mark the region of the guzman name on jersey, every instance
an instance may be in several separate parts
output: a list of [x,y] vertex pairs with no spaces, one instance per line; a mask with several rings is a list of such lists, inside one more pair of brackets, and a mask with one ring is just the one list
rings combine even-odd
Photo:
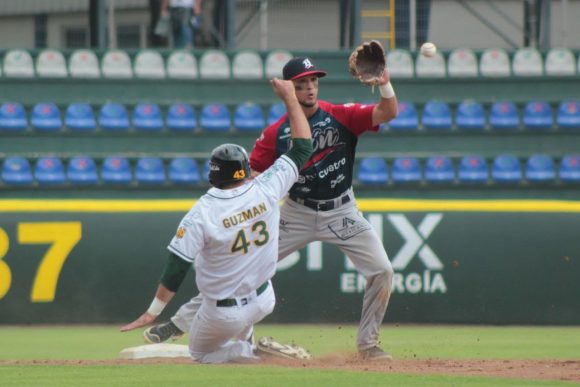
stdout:
[[262,214],[268,210],[266,204],[263,202],[258,205],[246,210],[240,212],[226,218],[222,220],[224,227],[227,228],[237,225],[252,219]]

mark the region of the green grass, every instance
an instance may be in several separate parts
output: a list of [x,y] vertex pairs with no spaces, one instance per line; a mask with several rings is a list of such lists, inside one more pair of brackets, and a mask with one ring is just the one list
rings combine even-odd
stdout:
[[[275,367],[227,365],[223,366],[158,364],[154,365],[94,365],[86,366],[12,365],[0,366],[0,386],[161,386],[165,385],[228,386],[333,386],[432,386],[478,386],[501,385],[515,386],[542,385],[570,385],[566,382],[501,379],[474,377],[411,375],[387,373],[305,369],[288,369]],[[383,347],[400,359],[580,359],[580,327],[509,327],[447,326],[405,326],[385,325],[382,331]],[[35,359],[90,360],[115,359],[121,349],[142,344],[141,331],[120,333],[117,326],[80,326],[14,327],[0,327],[0,360],[30,360]],[[314,325],[259,325],[256,329],[256,336],[270,335],[283,342],[294,341],[310,349],[315,356],[355,352],[356,326]],[[186,339],[177,342],[187,344]]]

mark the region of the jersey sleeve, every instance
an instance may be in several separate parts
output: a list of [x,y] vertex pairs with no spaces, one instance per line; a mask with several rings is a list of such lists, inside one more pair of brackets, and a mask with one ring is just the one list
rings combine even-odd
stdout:
[[376,132],[380,129],[378,125],[374,126],[372,124],[372,116],[375,104],[346,103],[348,104],[337,105],[334,114],[335,118],[349,129],[354,134],[358,136],[359,135],[366,131],[372,131]]
[[198,205],[199,201],[186,215],[182,220],[179,225],[176,233],[168,246],[168,250],[183,259],[189,262],[194,262],[195,258],[203,248],[204,239],[203,228],[203,221],[202,214]]
[[281,120],[265,129],[261,135],[256,141],[252,150],[250,157],[250,165],[253,171],[263,172],[272,165],[276,159],[276,142],[277,130],[280,124],[283,120]]
[[270,197],[277,201],[283,198],[298,178],[299,172],[295,163],[287,156],[283,155],[269,168],[255,179],[259,187]]

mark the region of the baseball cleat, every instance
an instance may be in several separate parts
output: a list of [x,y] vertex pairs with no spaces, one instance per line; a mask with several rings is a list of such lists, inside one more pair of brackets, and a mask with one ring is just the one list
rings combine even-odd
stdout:
[[312,355],[305,348],[291,344],[282,344],[276,341],[271,337],[263,337],[258,340],[256,347],[257,354],[262,355],[279,357],[287,359],[306,360],[312,359]]
[[364,360],[371,361],[381,361],[392,360],[392,356],[377,346],[362,350],[360,350],[359,353],[360,357]]
[[176,340],[183,336],[184,332],[179,329],[172,321],[168,321],[170,322],[161,323],[153,326],[145,330],[143,334],[146,343],[155,344],[164,342],[171,338],[172,340]]

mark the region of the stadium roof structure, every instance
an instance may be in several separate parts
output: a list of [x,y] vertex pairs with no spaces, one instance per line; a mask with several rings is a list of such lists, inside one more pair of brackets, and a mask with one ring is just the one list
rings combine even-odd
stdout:
[[[52,0],[48,1],[44,0],[2,0],[0,3],[0,16],[13,15],[23,15],[47,13],[60,13],[82,11],[89,11],[89,0]],[[148,0],[115,0],[115,8],[118,9],[144,8],[148,8]]]

